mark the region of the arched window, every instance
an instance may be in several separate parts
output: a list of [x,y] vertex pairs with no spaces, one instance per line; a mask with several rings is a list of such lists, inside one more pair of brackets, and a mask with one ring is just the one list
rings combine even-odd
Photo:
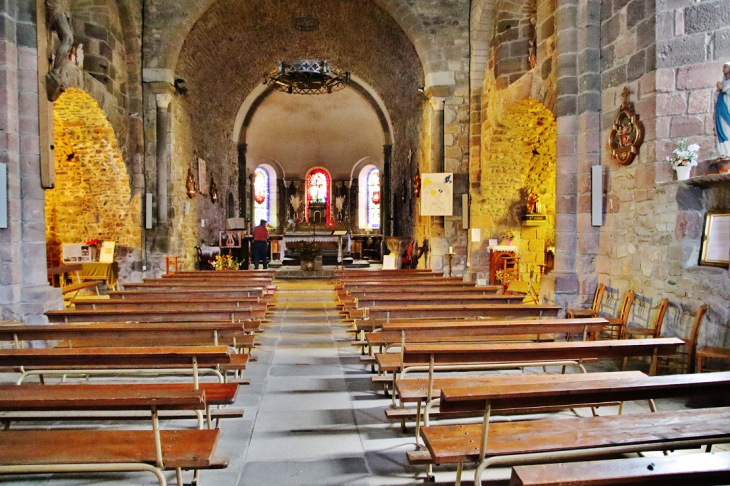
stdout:
[[270,202],[271,198],[270,191],[269,174],[265,169],[260,166],[256,168],[254,175],[253,186],[254,208],[254,223],[257,225],[260,220],[270,221]]
[[358,227],[362,229],[376,229],[380,228],[380,214],[382,194],[380,190],[380,171],[376,165],[372,164],[368,164],[359,171],[358,180]]
[[372,168],[369,172],[367,178],[367,227],[372,228],[380,228],[380,203],[381,199],[380,184],[380,171],[376,168]]
[[315,209],[324,207],[325,211],[327,225],[330,226],[333,224],[331,220],[330,202],[331,182],[329,173],[322,169],[313,169],[307,174],[306,185],[306,218],[307,222],[314,221],[313,214],[310,214],[310,209],[314,206]]

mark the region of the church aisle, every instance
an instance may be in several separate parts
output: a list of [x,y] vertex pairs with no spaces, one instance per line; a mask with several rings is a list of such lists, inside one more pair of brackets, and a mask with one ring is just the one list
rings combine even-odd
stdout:
[[412,447],[396,427],[387,427],[382,410],[390,401],[373,393],[367,371],[359,361],[359,354],[349,343],[349,336],[335,306],[335,295],[331,285],[323,281],[278,281],[275,299],[277,306],[261,338],[262,344],[254,353],[258,360],[249,367],[253,385],[241,391],[249,397],[244,404],[248,419],[254,421],[249,441],[245,448],[243,472],[239,485],[356,485],[421,484],[404,470],[405,451]]

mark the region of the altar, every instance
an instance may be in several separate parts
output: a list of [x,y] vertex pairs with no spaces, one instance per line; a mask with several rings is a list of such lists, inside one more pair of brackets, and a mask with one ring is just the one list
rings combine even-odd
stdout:
[[[332,231],[298,232],[287,232],[282,236],[281,245],[281,251],[282,255],[286,254],[288,249],[291,251],[295,250],[298,242],[303,241],[312,241],[326,243],[322,248],[327,248],[331,246],[336,251],[339,237],[332,235]],[[349,239],[347,236],[343,238],[343,252],[349,250]]]

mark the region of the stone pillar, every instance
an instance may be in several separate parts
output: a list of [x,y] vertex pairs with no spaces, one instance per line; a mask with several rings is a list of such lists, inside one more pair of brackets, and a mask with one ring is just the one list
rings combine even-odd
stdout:
[[381,179],[381,225],[383,236],[389,236],[393,235],[391,209],[392,204],[391,189],[391,179],[392,175],[391,171],[392,157],[392,145],[386,144],[384,147],[384,167]]
[[157,208],[158,224],[165,226],[168,224],[168,215],[169,209],[168,192],[171,150],[171,124],[170,107],[173,97],[171,93],[155,94],[157,123],[157,143],[156,148],[157,170],[157,191],[158,203]]
[[246,210],[247,206],[246,197],[246,174],[247,152],[247,143],[240,143],[238,146],[238,187],[239,209],[239,217],[246,217]]
[[431,139],[432,161],[432,168],[433,172],[444,172],[444,131],[445,119],[444,115],[445,97],[431,97],[429,101],[433,110],[431,127],[432,133]]

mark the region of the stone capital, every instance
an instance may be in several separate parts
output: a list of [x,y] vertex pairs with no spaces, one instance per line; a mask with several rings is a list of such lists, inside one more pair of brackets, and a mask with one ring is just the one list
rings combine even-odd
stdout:
[[174,96],[170,93],[155,94],[155,99],[157,107],[161,109],[167,109],[172,101]]
[[442,111],[444,110],[446,98],[442,97],[429,97],[429,102],[431,106],[434,111]]

